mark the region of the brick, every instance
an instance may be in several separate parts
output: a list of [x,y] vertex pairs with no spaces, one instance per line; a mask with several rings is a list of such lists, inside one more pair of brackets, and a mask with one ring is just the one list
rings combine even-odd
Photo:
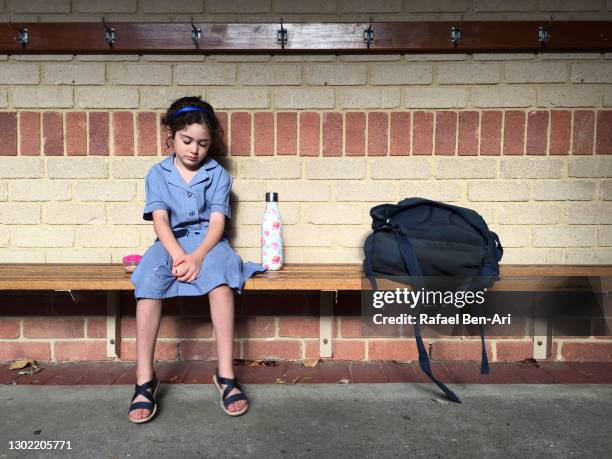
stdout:
[[471,201],[529,201],[529,184],[523,181],[482,181],[480,182],[468,182],[468,199]]
[[[441,341],[432,343],[431,348],[431,353],[430,357],[434,360],[473,360],[480,361],[482,353],[481,341]],[[486,342],[486,347],[488,355],[491,355],[492,351],[490,342]]]
[[35,227],[33,228],[26,228],[22,229],[18,232],[14,232],[11,237],[12,244],[17,247],[72,247],[74,244],[74,230],[70,228],[43,228]]
[[560,83],[567,81],[568,69],[567,64],[562,62],[558,63],[548,62],[508,62],[504,64],[505,68],[505,78],[507,83]]
[[559,159],[546,159],[524,158],[514,158],[512,159],[503,159],[501,162],[501,178],[538,178],[542,179],[549,178],[561,178],[563,171],[563,161]]
[[0,203],[0,224],[41,224],[41,206],[6,204]]
[[107,65],[107,77],[108,81],[112,86],[127,85],[156,85],[165,86],[170,85],[172,78],[172,74],[170,65],[164,64],[151,64],[115,63]]
[[274,155],[274,114],[271,112],[256,112],[253,117],[254,129],[254,154],[257,156],[270,155]]
[[[188,341],[186,340],[179,343],[179,359],[187,361],[194,360],[201,361],[211,359],[216,357],[216,349],[214,341]],[[234,352],[233,358],[239,358],[240,355],[238,346],[238,353]]]
[[[154,356],[155,360],[169,361],[170,360],[177,360],[179,356],[178,341],[163,341],[157,340],[155,347],[155,354]],[[122,340],[120,344],[120,350],[121,360],[136,360],[136,345],[135,340]],[[100,360],[98,357],[90,359],[82,359],[85,360]],[[77,360],[76,358],[71,360]]]
[[317,225],[288,225],[283,228],[283,241],[284,247],[328,247],[332,246],[333,226],[323,228]]
[[209,319],[205,319],[190,317],[163,316],[160,324],[159,333],[159,337],[164,338],[207,338],[212,337],[212,324]]
[[[591,248],[577,248],[575,249],[566,249],[565,258],[564,263],[568,264],[583,265],[607,265],[612,257],[612,250],[610,249],[599,248],[595,249]],[[595,322],[596,326],[597,322]]]
[[612,181],[602,181],[600,185],[599,196],[601,200],[607,201],[612,200]]
[[340,85],[344,86],[355,85],[365,85],[367,82],[367,66],[364,64],[320,64],[312,65],[306,64],[304,69],[305,73],[305,82],[310,85]]
[[305,162],[305,179],[361,179],[365,177],[366,169],[366,165],[365,160],[354,158],[343,159],[339,158],[324,158],[320,159],[310,159]]
[[524,155],[525,115],[524,111],[506,111],[504,115],[504,129],[503,152],[504,155]]
[[279,112],[277,115],[277,128],[276,132],[277,138],[277,154],[282,155],[293,155],[297,154],[297,113],[293,112]]
[[584,343],[574,342],[562,342],[560,354],[563,360],[567,361],[588,362],[607,362],[612,361],[612,343],[608,342],[594,343],[582,342]]
[[175,66],[174,71],[174,78],[177,85],[206,86],[234,86],[237,80],[236,75],[237,68],[236,64],[224,64],[208,63],[206,64],[180,64]]
[[547,111],[530,111],[527,116],[527,129],[526,152],[527,155],[547,155],[548,122],[549,114]]
[[39,112],[21,112],[19,116],[20,130],[20,154],[29,156],[34,155],[41,155],[41,118]]
[[315,224],[335,224],[342,225],[359,224],[363,223],[365,215],[363,207],[358,204],[339,204],[331,203],[329,204],[305,205],[303,207],[304,222]]
[[276,319],[273,317],[259,317],[239,316],[236,318],[235,329],[235,336],[239,338],[247,338],[270,337],[275,336],[276,324],[275,325]]
[[[306,202],[313,201],[317,201],[322,202],[330,200],[330,184],[308,181],[302,181],[288,180],[286,181],[280,181],[268,182],[264,188],[267,191],[274,191],[278,193],[280,198],[285,202],[302,201]],[[256,199],[260,202],[265,193],[260,193]]]
[[533,229],[533,247],[589,247],[597,245],[597,234],[595,228],[573,227],[574,228],[564,227],[559,227],[549,228],[544,227]]
[[571,63],[571,81],[575,83],[596,83],[607,84],[612,83],[612,63],[608,62],[599,63],[584,62],[586,63]]
[[600,89],[589,87],[582,87],[575,85],[570,86],[560,85],[555,86],[542,86],[537,88],[538,107],[591,107],[600,105],[602,95]]
[[113,118],[113,154],[119,156],[134,156],[134,129],[133,114],[130,112],[113,112],[112,116]]
[[128,13],[135,13],[137,10],[137,4],[136,0],[113,0],[101,2],[86,0],[73,0],[72,4],[74,12],[91,13]]
[[300,156],[320,156],[320,115],[316,112],[300,112],[300,131],[299,152]]
[[14,339],[19,338],[20,334],[20,321],[13,319],[0,319],[0,339]]
[[3,342],[0,348],[0,361],[11,361],[19,359],[31,359],[39,361],[47,361],[51,360],[51,354],[50,343],[44,342],[30,342],[17,341],[13,342]]
[[251,152],[251,114],[246,112],[233,112],[231,115],[231,138],[230,151],[233,156],[249,156]]
[[46,223],[51,224],[106,224],[106,212],[104,206],[93,206],[90,204],[52,204],[47,206]]
[[46,156],[63,156],[64,152],[63,120],[62,114],[58,112],[44,112],[42,115],[43,137],[43,150]]
[[336,186],[336,201],[355,201],[359,202],[364,201],[395,201],[396,196],[395,187],[392,182],[387,183],[379,181],[373,182],[358,181],[352,182],[345,181]]
[[139,97],[138,88],[110,87],[92,87],[90,88],[78,88],[78,106],[82,108],[99,109],[109,109],[113,108],[118,109],[136,109],[139,105]]
[[280,109],[331,109],[335,108],[335,98],[334,89],[330,88],[300,88],[292,87],[290,88],[277,88],[274,92],[274,107]]
[[[303,317],[300,316],[296,317],[281,317],[279,320],[279,337],[319,337],[320,331],[320,324],[318,318]],[[334,325],[337,323],[334,320]],[[337,329],[337,326],[333,327]]]
[[89,112],[89,119],[89,155],[98,155],[109,156],[109,113],[105,112]]
[[567,224],[612,224],[612,203],[606,202],[604,203],[595,202],[591,203],[569,204],[566,209],[567,213]]
[[58,64],[45,64],[43,70],[45,84],[58,85],[105,85],[105,65],[93,63],[92,64],[82,63],[75,64],[62,63]]
[[436,114],[436,155],[454,155],[456,151],[457,123],[457,112],[439,111]]
[[[374,109],[395,108],[400,107],[401,93],[399,88],[373,87],[375,88],[365,87],[345,87],[340,90],[338,107],[342,109]],[[332,106],[334,108],[335,102]]]
[[269,359],[296,360],[301,359],[301,342],[294,340],[259,341],[256,340],[244,340],[243,345],[243,359]]
[[368,360],[418,360],[418,352],[415,341],[414,339],[404,339],[400,340],[369,340],[368,345]]
[[533,0],[529,0],[520,2],[512,2],[508,3],[503,1],[495,0],[476,0],[473,6],[475,12],[504,12],[527,11],[533,11],[535,2]]
[[412,151],[413,155],[431,155],[433,150],[433,112],[428,112],[418,111],[413,113],[413,129],[412,134],[413,142]]
[[500,81],[501,67],[499,63],[456,63],[442,63],[438,64],[437,73],[437,80],[439,84],[476,84],[497,83]]
[[480,140],[480,145],[479,150],[481,155],[501,155],[501,139],[502,117],[502,111],[483,111],[481,115]]
[[29,339],[38,338],[80,338],[84,337],[84,323],[83,319],[33,319],[25,318],[23,326],[24,328],[24,337]]
[[431,164],[428,159],[420,158],[408,158],[388,157],[390,158],[372,160],[371,165],[371,178],[384,180],[397,179],[426,179],[431,177]]
[[[403,199],[407,197],[414,197],[419,196],[428,199],[446,202],[453,202],[462,200],[464,193],[462,183],[448,180],[439,180],[431,181],[402,181],[399,186],[399,198]],[[394,201],[393,198],[379,201]]]
[[560,210],[558,205],[544,204],[520,203],[508,203],[500,208],[498,214],[498,223],[503,224],[557,224],[560,220]]
[[493,158],[481,159],[472,158],[452,159],[439,159],[437,170],[435,177],[439,179],[458,178],[496,178],[496,162]]
[[478,142],[479,112],[475,111],[459,111],[458,132],[458,155],[478,155]]
[[23,1],[12,5],[12,13],[30,13],[34,14],[51,13],[69,13],[71,9],[70,0],[54,0],[50,1],[38,0],[29,0],[27,1]]
[[17,156],[17,118],[15,112],[0,112],[0,155],[5,156]]
[[142,156],[157,156],[157,123],[156,114],[153,112],[138,112],[136,115],[137,139],[137,155]]
[[287,63],[273,63],[268,62],[264,63],[241,64],[240,79],[240,84],[247,86],[263,86],[280,85],[284,86],[297,85],[301,84],[301,70],[299,64]]
[[323,115],[323,133],[322,131],[323,139],[323,156],[342,156],[343,146],[343,117],[341,113],[333,112],[325,112]]
[[[167,13],[173,11],[180,11],[183,13],[203,13],[203,3],[199,0],[174,0],[170,6],[165,0],[141,0],[140,3],[142,7],[142,11],[145,13]],[[134,1],[134,7],[136,2]]]
[[470,99],[473,107],[478,108],[511,108],[528,107],[536,104],[536,92],[535,88],[522,85],[509,85],[497,86],[499,85],[489,86],[475,86],[470,89]]
[[345,116],[346,121],[345,124],[345,135],[346,141],[345,154],[348,156],[361,156],[365,155],[365,143],[366,121],[366,115],[362,112],[347,112]]
[[[180,86],[176,87],[157,87],[142,87],[140,91],[141,95],[140,104],[141,108],[149,110],[158,109],[165,111],[174,101],[185,95],[186,88]],[[198,91],[190,87],[190,94],[195,95],[204,96],[204,90]],[[143,60],[147,55],[142,56]]]
[[386,156],[388,151],[388,144],[389,118],[387,112],[370,112],[368,115],[368,145],[367,152],[368,156]]
[[406,155],[410,154],[410,149],[411,137],[410,133],[411,123],[411,116],[409,112],[392,112],[390,119],[390,140],[389,149],[390,155]]
[[599,110],[597,113],[597,121],[595,149],[595,154],[612,154],[612,110]]
[[571,111],[555,111],[551,111],[550,145],[550,155],[564,155],[569,153],[570,147],[571,123]]
[[377,85],[397,85],[432,84],[432,64],[422,64],[410,63],[406,64],[390,63],[382,63],[371,67],[370,84]]
[[87,148],[87,117],[85,112],[67,112],[65,121],[66,125],[66,154],[69,156],[86,156],[88,151]]
[[584,181],[566,180],[563,181],[555,180],[550,181],[539,181],[534,184],[534,199],[537,201],[546,201],[583,200],[588,201],[594,198],[595,182]]
[[0,68],[0,84],[5,85],[34,85],[40,83],[40,69],[38,64],[3,64]]
[[277,158],[273,159],[261,158],[246,158],[241,161],[241,178],[266,179],[293,179],[301,177],[301,165],[297,160],[288,158]]
[[242,88],[229,88],[225,87],[221,88],[213,87],[206,88],[206,97],[209,103],[217,109],[266,109],[270,108],[270,91],[267,87],[259,88],[254,87]]
[[593,154],[594,140],[595,116],[595,112],[591,110],[576,110],[574,113],[573,134],[572,149],[572,153],[578,155],[589,155]]
[[[108,164],[104,158],[84,158],[77,160],[70,158],[49,158],[47,161],[47,174],[49,179],[66,178],[108,178]],[[34,171],[41,166],[33,164],[25,164],[25,166]],[[20,172],[20,177],[37,177],[37,174],[27,174],[24,172]],[[42,177],[42,173],[38,173],[38,177]]]
[[612,246],[612,227],[610,226],[604,226],[606,227],[601,227],[597,229],[598,233],[597,240],[599,246]]
[[[258,203],[244,203],[236,209],[235,217],[239,224],[250,225],[260,225],[263,211],[264,208],[261,202],[262,200],[261,195]],[[292,225],[298,223],[300,219],[300,206],[297,204],[284,202],[281,212],[282,221],[284,225]],[[279,194],[282,201],[286,201],[288,200]]]
[[612,162],[607,158],[598,158],[595,157],[591,158],[578,158],[570,160],[568,164],[568,177],[586,177],[590,178],[607,177],[612,177]]
[[504,248],[505,249],[512,247],[531,247],[531,229],[528,227],[518,227],[514,225],[497,225],[489,227],[491,230],[497,233]]
[[469,6],[468,2],[465,0],[452,0],[450,1],[437,2],[419,1],[412,1],[407,4],[407,11],[414,12],[435,12],[439,13],[446,12],[459,12],[466,11]]
[[521,361],[533,357],[533,341],[514,342],[503,340],[497,340],[495,344],[496,348],[496,361]]
[[337,2],[334,0],[326,0],[313,3],[297,3],[292,0],[277,0],[275,10],[277,12],[294,13],[313,13],[320,14],[324,13],[333,14],[337,12]]
[[466,89],[454,87],[437,87],[433,88],[427,87],[411,87],[403,89],[404,97],[405,107],[409,109],[451,108],[466,108],[468,97]]

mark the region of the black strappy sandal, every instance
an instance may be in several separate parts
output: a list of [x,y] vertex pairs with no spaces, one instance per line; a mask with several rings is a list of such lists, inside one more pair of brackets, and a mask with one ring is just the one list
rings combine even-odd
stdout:
[[[220,393],[222,397],[220,401],[220,404],[225,413],[230,416],[239,416],[243,414],[248,410],[249,406],[247,397],[245,395],[243,390],[239,384],[236,377],[232,379],[220,377],[218,373],[218,367],[213,376],[213,381]],[[246,406],[242,409],[238,411],[230,411],[226,408],[231,404],[240,400],[246,400],[247,402]],[[229,394],[235,387],[242,392],[228,397]],[[221,384],[226,385],[226,389],[222,389]]]
[[[159,387],[159,381],[154,373],[153,379],[141,385],[136,384],[134,394],[132,398],[132,403],[129,408],[128,413],[128,417],[131,422],[139,424],[148,422],[153,419],[157,412],[156,394]],[[151,411],[151,413],[147,418],[135,419],[129,416],[129,413],[137,409],[146,409]],[[139,394],[150,400],[147,402],[142,401],[140,402],[134,402],[134,400]],[[152,387],[152,392],[148,391],[151,389]]]

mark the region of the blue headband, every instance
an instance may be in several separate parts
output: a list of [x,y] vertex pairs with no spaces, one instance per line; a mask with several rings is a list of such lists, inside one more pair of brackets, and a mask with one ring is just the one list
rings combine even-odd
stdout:
[[210,114],[210,110],[204,107],[192,106],[188,106],[180,109],[175,112],[174,113],[171,117],[173,119],[182,114],[187,112],[198,111],[206,112],[206,113]]

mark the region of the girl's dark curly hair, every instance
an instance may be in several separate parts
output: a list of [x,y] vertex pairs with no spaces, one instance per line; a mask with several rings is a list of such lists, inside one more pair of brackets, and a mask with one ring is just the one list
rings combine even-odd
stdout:
[[[207,157],[217,157],[223,154],[224,149],[223,140],[222,129],[212,106],[207,102],[202,100],[200,96],[193,96],[191,97],[185,97],[175,100],[161,118],[161,123],[169,129],[170,135],[166,140],[166,146],[171,147],[168,143],[169,139],[174,139],[176,132],[182,130],[187,126],[194,123],[202,124],[206,125],[211,136],[211,142]],[[174,113],[180,109],[188,106],[201,107],[208,111],[192,111],[186,112],[174,117]]]

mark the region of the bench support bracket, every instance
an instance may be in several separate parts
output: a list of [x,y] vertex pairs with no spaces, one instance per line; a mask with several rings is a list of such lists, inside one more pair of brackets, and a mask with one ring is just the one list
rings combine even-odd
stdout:
[[537,360],[544,360],[550,357],[552,345],[552,325],[549,319],[545,318],[535,318],[533,325],[533,358]]
[[119,291],[109,291],[107,294],[107,313],[106,322],[107,326],[106,335],[107,339],[106,344],[106,357],[115,358],[119,357],[120,351],[120,295]]
[[323,290],[320,294],[320,357],[332,357],[333,353],[333,310],[337,300],[337,291],[333,290]]

